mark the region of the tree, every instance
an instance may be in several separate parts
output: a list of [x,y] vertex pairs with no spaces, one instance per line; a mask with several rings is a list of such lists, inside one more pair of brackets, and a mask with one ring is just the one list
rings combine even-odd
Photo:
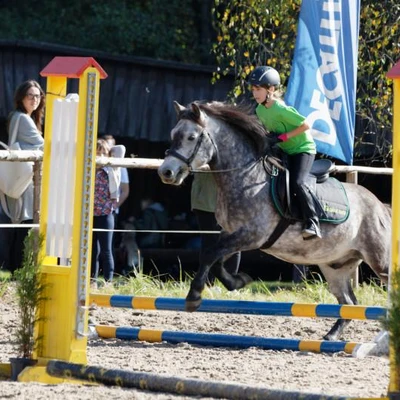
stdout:
[[357,107],[357,115],[362,119],[364,130],[356,137],[355,150],[370,147],[368,160],[388,162],[392,155],[391,142],[393,111],[393,96],[392,83],[386,77],[387,72],[400,59],[400,3],[396,0],[386,0],[378,2],[371,0],[361,0],[358,66]]
[[[214,14],[214,26],[217,33],[217,40],[213,47],[218,67],[214,77],[215,82],[223,75],[234,73],[235,83],[232,93],[234,100],[244,94],[247,76],[256,65],[271,65],[280,71],[282,77],[288,77],[294,50],[298,17],[302,0],[229,0],[231,1],[215,0]],[[400,57],[400,31],[399,27],[400,13],[400,5],[397,0],[386,0],[379,2],[372,0],[361,0],[358,66],[358,79],[356,111],[358,123],[357,136],[355,144],[355,154],[357,158],[364,157],[363,161],[387,163],[391,153],[390,141],[393,99],[391,86],[385,75],[390,68]],[[391,10],[388,14],[385,10]]]
[[199,34],[202,27],[201,17],[205,11],[197,13],[197,8],[204,9],[198,0],[171,0],[167,1],[149,0],[132,1],[120,0],[109,1],[103,0],[96,1],[84,0],[28,0],[0,1],[0,38],[7,39],[31,40],[62,44],[104,51],[114,54],[120,54],[142,56],[195,63],[203,59],[208,52],[200,44]]

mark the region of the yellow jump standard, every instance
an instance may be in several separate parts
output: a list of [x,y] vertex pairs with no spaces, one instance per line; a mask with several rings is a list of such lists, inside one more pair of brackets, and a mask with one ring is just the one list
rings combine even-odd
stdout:
[[[19,376],[19,381],[37,381],[47,383],[61,382],[60,378],[50,377],[45,371],[45,365],[50,358],[71,362],[87,363],[87,312],[91,258],[92,220],[92,209],[94,190],[94,179],[96,164],[96,149],[99,91],[99,80],[107,77],[106,73],[92,57],[55,57],[40,73],[47,78],[46,96],[45,143],[43,161],[43,174],[41,190],[40,232],[44,237],[42,252],[44,259],[42,267],[42,280],[46,287],[45,297],[49,299],[41,303],[38,313],[38,321],[35,327],[35,340],[39,345],[34,355],[38,362],[37,366],[26,368]],[[79,78],[79,102],[75,113],[71,112],[65,117],[66,125],[70,124],[71,120],[76,120],[76,126],[69,126],[75,144],[74,151],[68,158],[62,148],[59,154],[54,154],[56,148],[53,134],[55,130],[61,129],[61,135],[57,136],[62,139],[65,126],[57,125],[58,121],[54,114],[55,108],[62,108],[61,102],[72,102],[66,98],[67,78]],[[61,163],[65,168],[65,173],[56,180],[56,186],[50,186],[51,173],[58,172],[52,164]],[[61,244],[50,249],[49,243],[54,240],[54,235],[60,234],[66,227],[70,229],[70,237],[64,237]],[[72,221],[63,221],[66,207],[72,207]],[[48,199],[59,191],[65,196],[54,203]],[[64,189],[67,184],[73,188],[69,193]]]

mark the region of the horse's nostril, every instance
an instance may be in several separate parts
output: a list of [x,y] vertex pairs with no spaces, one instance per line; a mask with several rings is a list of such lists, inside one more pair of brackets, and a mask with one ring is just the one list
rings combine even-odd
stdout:
[[171,178],[173,176],[173,172],[169,169],[165,169],[161,171],[162,175],[166,178]]

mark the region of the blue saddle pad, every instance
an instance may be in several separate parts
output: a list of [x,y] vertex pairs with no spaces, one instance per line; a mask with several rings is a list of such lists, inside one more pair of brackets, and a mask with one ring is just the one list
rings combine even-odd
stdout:
[[[350,212],[350,208],[346,192],[342,183],[333,177],[330,177],[322,183],[316,183],[316,179],[310,175],[309,184],[317,213],[321,222],[340,224],[347,220]],[[271,180],[271,197],[276,208],[282,217],[297,220],[302,220],[297,206],[291,201],[292,205],[289,210],[287,198],[285,179],[285,174],[280,172],[278,176],[273,176]]]

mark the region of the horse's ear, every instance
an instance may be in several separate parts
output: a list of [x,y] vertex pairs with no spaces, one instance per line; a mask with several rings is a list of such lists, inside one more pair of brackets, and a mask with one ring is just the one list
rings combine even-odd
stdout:
[[192,111],[194,114],[196,119],[199,120],[200,120],[201,116],[201,112],[199,107],[197,103],[191,103],[191,107]]
[[174,106],[177,114],[179,117],[179,114],[183,111],[187,109],[176,101],[174,101]]

